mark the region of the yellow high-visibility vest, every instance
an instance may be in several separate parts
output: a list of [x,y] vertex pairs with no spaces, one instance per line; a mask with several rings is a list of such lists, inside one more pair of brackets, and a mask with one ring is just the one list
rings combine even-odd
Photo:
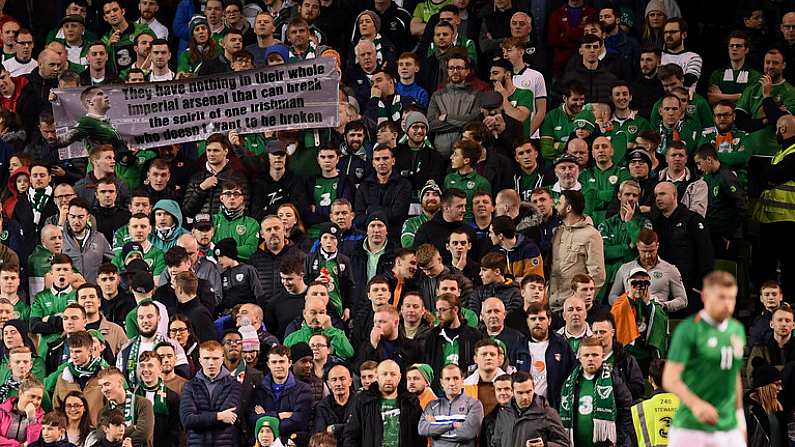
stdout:
[[638,447],[659,447],[668,445],[668,432],[675,413],[678,407],[680,402],[679,398],[672,393],[660,393],[631,407],[632,418]]

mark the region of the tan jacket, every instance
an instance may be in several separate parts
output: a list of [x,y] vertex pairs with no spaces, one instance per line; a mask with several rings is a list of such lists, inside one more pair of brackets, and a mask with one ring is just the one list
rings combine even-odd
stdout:
[[65,411],[64,402],[66,395],[73,390],[80,391],[84,394],[89,406],[88,411],[91,418],[92,425],[96,426],[98,416],[105,404],[103,395],[102,395],[98,380],[95,375],[88,381],[84,389],[81,389],[78,383],[66,380],[64,377],[65,372],[71,375],[66,368],[58,377],[52,398],[53,408]]
[[114,355],[117,355],[123,345],[128,342],[128,338],[123,328],[119,325],[108,320],[102,315],[99,327],[100,333],[104,336]]
[[571,287],[571,280],[578,273],[588,274],[593,278],[597,294],[605,281],[605,269],[602,237],[589,218],[587,218],[569,226],[563,223],[555,229],[552,242],[552,262],[549,285],[549,302],[553,313],[562,310],[563,302],[572,294]]

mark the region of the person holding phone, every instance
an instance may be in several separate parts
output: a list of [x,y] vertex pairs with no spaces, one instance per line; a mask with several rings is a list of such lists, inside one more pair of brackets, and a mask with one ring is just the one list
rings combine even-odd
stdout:
[[630,286],[629,291],[618,298],[614,303],[611,310],[615,323],[615,331],[616,339],[624,348],[625,353],[634,356],[644,372],[648,370],[649,363],[652,359],[665,357],[669,340],[668,321],[668,316],[663,307],[650,293],[651,277],[647,271],[641,267],[636,267],[630,273],[628,282]]
[[560,447],[569,446],[569,436],[563,426],[557,411],[553,408],[543,396],[536,394],[533,380],[529,373],[523,372],[517,372],[512,375],[513,381],[513,399],[507,404],[499,407],[490,444],[494,447],[512,447],[516,446],[537,447]]

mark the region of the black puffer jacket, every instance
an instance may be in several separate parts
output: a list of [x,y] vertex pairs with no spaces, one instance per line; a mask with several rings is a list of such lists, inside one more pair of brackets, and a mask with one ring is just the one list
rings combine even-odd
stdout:
[[283,288],[280,281],[279,271],[282,260],[291,256],[300,256],[302,251],[292,244],[287,244],[279,253],[274,255],[271,251],[260,248],[250,257],[249,262],[257,271],[258,278],[262,287],[263,295],[267,301]]
[[229,373],[222,369],[222,377],[216,378],[217,383],[211,397],[206,382],[205,376],[201,373],[184,385],[180,403],[180,418],[186,431],[187,446],[192,447],[206,446],[221,447],[236,447],[240,445],[238,426],[227,424],[217,420],[217,413],[233,407],[238,408],[238,417],[243,415],[240,403],[241,386]]
[[225,167],[217,174],[218,180],[217,185],[206,190],[200,189],[200,184],[206,179],[212,175],[206,168],[194,174],[191,179],[186,189],[182,206],[183,214],[187,217],[192,217],[199,213],[207,213],[212,215],[218,213],[221,204],[220,200],[221,188],[224,183],[229,182],[233,182],[242,185],[244,196],[248,198],[248,184],[247,180],[244,176],[234,169],[231,163],[227,163]]
[[[381,397],[377,381],[371,385],[369,389],[362,391],[350,405],[349,416],[344,430],[343,443],[346,447],[381,447],[383,443],[383,420],[381,414]],[[399,446],[423,446],[427,441],[418,435],[418,426],[422,411],[416,396],[410,393],[402,385],[398,391],[398,404],[400,409],[399,422]]]

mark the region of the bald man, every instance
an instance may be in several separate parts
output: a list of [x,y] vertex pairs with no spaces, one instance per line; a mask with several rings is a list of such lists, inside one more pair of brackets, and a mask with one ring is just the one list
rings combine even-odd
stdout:
[[[795,273],[795,255],[784,247],[788,246],[781,241],[789,240],[795,228],[795,195],[792,191],[795,186],[795,116],[785,115],[777,121],[776,128],[777,137],[781,144],[781,148],[775,155],[770,166],[765,173],[762,184],[769,186],[760,197],[761,207],[757,217],[761,221],[759,255],[754,261],[754,265],[757,269],[757,280],[776,279],[776,264],[780,264],[781,272],[780,279],[784,295],[795,293],[795,283],[792,278]],[[791,23],[795,24],[795,17]],[[785,17],[794,13],[788,13]]]
[[685,315],[700,307],[701,299],[692,289],[700,289],[701,279],[714,269],[714,253],[708,228],[703,217],[678,203],[676,186],[670,182],[661,182],[655,188],[655,202],[660,213],[653,213],[652,223],[653,228],[660,238],[659,257],[675,265],[681,273],[684,284],[689,296],[688,310]]
[[523,334],[514,328],[507,327],[505,324],[507,314],[505,306],[502,300],[492,296],[484,301],[481,308],[480,319],[484,323],[485,335],[492,339],[496,339],[504,343],[507,349],[507,353],[509,364],[519,370],[524,371],[528,371],[531,364],[527,341]]
[[28,83],[24,88],[18,103],[16,111],[22,120],[25,129],[28,135],[36,135],[39,115],[42,111],[51,111],[51,106],[49,101],[50,89],[58,87],[58,77],[63,70],[62,59],[58,54],[50,49],[43,49],[37,58],[38,67],[28,74]]
[[391,360],[385,360],[378,365],[376,383],[358,395],[356,400],[351,403],[350,413],[343,437],[343,445],[366,447],[399,446],[420,446],[426,443],[425,438],[419,436],[417,429],[422,413],[417,397],[399,385],[401,378],[400,368],[397,363]]

